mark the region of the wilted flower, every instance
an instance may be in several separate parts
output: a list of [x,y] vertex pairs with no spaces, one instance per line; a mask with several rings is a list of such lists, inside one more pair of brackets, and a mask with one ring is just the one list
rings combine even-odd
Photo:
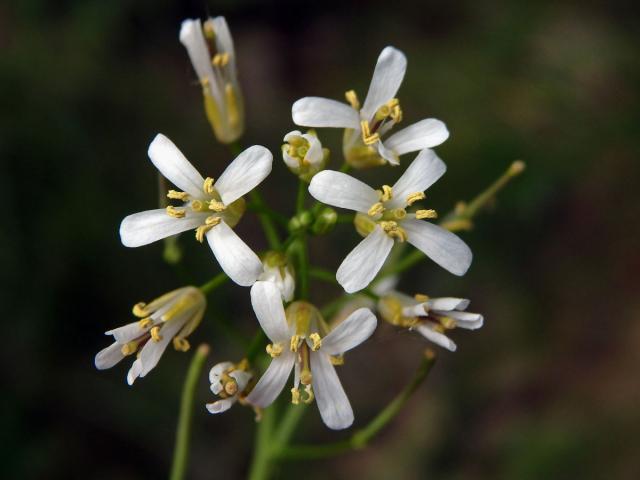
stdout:
[[209,177],[204,179],[171,141],[159,133],[149,146],[148,154],[152,162],[164,176],[182,191],[169,190],[168,198],[184,202],[181,207],[169,206],[165,209],[150,210],[127,216],[121,223],[120,234],[123,245],[130,247],[138,247],[194,228],[196,239],[201,242],[206,238],[210,247],[223,270],[236,283],[243,286],[252,285],[264,269],[256,254],[233,232],[233,227],[238,223],[245,211],[245,203],[242,196],[252,190],[270,173],[272,166],[272,154],[263,146],[253,146],[245,150],[229,164],[217,181]]
[[422,220],[437,217],[435,210],[420,209],[408,213],[407,208],[426,197],[424,191],[439,179],[445,172],[446,166],[432,150],[425,149],[421,152],[393,186],[383,185],[381,189],[376,191],[364,183],[344,173],[328,170],[320,172],[312,180],[308,190],[312,196],[323,203],[356,211],[355,224],[359,233],[365,237],[347,256],[338,269],[336,277],[347,293],[353,293],[366,287],[375,277],[384,263],[396,240],[400,242],[408,241],[442,267],[457,275],[463,275],[471,264],[472,254],[468,246],[456,235],[434,224]]
[[[357,310],[330,332],[325,333],[327,329],[318,310],[307,302],[295,302],[288,307],[285,313],[278,289],[271,282],[256,282],[251,290],[252,305],[262,328],[272,343],[266,347],[272,358],[271,364],[246,399],[251,404],[263,408],[271,404],[282,390],[293,368],[294,372],[294,385],[291,391],[293,404],[301,402],[310,403],[315,397],[323,421],[330,429],[343,429],[351,425],[354,417],[352,409],[332,363],[333,359],[363,342],[373,333],[377,322],[372,312],[365,308]],[[300,384],[304,385],[304,392],[300,392]]]
[[357,168],[369,167],[383,164],[387,161],[394,165],[399,164],[399,155],[437,146],[444,142],[450,134],[443,122],[435,119],[422,120],[403,129],[383,140],[382,139],[394,126],[402,120],[402,112],[399,101],[395,96],[404,78],[407,62],[403,53],[392,47],[386,47],[379,56],[365,101],[361,108],[356,94],[352,89],[345,94],[349,105],[333,100],[317,97],[305,97],[295,102],[292,108],[292,116],[295,124],[310,127],[327,127],[346,128],[343,149],[347,162]]
[[199,19],[190,19],[183,21],[179,37],[181,42],[186,48],[202,88],[206,115],[218,140],[224,144],[233,142],[241,136],[244,130],[244,112],[243,99],[237,77],[236,61],[233,41],[224,16],[207,19],[202,25]]
[[286,257],[283,253],[275,251],[269,251],[263,255],[262,261],[264,270],[258,280],[263,281],[269,281],[274,283],[278,288],[284,301],[289,302],[293,299],[295,288],[295,279],[292,265],[288,262]]
[[221,413],[227,410],[237,401],[244,397],[244,392],[253,376],[249,369],[248,361],[245,359],[237,364],[230,362],[222,362],[217,364],[210,370],[209,379],[211,384],[210,388],[213,393],[221,397],[221,399],[206,405],[207,410],[213,414]]
[[127,376],[127,381],[131,386],[136,378],[146,376],[157,364],[171,340],[175,349],[179,351],[186,351],[191,347],[186,339],[195,329],[202,319],[206,306],[206,300],[199,288],[187,286],[168,293],[147,304],[139,303],[133,306],[133,313],[139,320],[121,327],[105,332],[106,335],[113,335],[115,342],[98,353],[95,358],[95,365],[99,370],[110,368],[119,362],[126,356],[138,354]]
[[325,167],[329,154],[329,150],[322,147],[315,131],[310,129],[305,135],[297,130],[295,130],[285,135],[284,140],[286,143],[282,145],[282,149],[283,159],[288,168],[296,175],[308,183],[314,175]]

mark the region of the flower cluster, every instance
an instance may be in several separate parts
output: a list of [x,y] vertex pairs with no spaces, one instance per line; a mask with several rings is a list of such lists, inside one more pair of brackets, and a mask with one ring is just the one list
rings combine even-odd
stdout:
[[[221,399],[206,405],[211,413],[224,412],[237,402],[260,411],[276,401],[292,373],[291,402],[295,404],[316,402],[324,423],[331,429],[349,428],[355,416],[335,368],[345,363],[344,354],[368,339],[376,331],[377,316],[396,327],[416,330],[433,343],[452,351],[457,347],[445,333],[456,327],[475,330],[483,325],[483,315],[466,312],[469,300],[448,297],[432,298],[422,294],[412,297],[394,290],[392,250],[413,246],[441,267],[457,276],[464,275],[472,262],[472,251],[457,235],[433,222],[439,214],[424,204],[426,190],[444,175],[447,166],[432,149],[446,140],[450,134],[442,121],[428,118],[398,130],[396,126],[404,120],[400,101],[396,96],[405,74],[407,62],[403,52],[388,46],[381,51],[363,105],[353,90],[345,92],[347,103],[316,97],[301,98],[292,105],[292,122],[301,127],[314,127],[307,131],[293,130],[286,134],[281,149],[283,164],[297,177],[300,185],[293,218],[273,213],[255,189],[272,171],[273,156],[268,148],[256,145],[241,150],[237,142],[244,130],[245,115],[232,39],[224,17],[183,22],[179,39],[186,48],[203,93],[206,116],[218,140],[241,151],[217,177],[203,177],[167,137],[159,133],[149,145],[148,156],[161,175],[176,187],[166,193],[168,205],[127,216],[120,225],[121,242],[128,247],[140,247],[191,230],[199,243],[206,241],[225,275],[239,286],[251,287],[249,296],[258,324],[270,341],[265,350],[271,360],[261,377],[255,376],[256,352],[248,352],[240,362],[222,361],[210,370],[211,391]],[[131,384],[155,367],[170,341],[178,352],[190,349],[187,339],[201,321],[206,307],[205,295],[215,288],[208,283],[200,288],[189,286],[172,291],[147,304],[134,305],[135,322],[105,333],[114,337],[114,343],[96,355],[95,364],[99,370],[112,367],[127,355],[137,354],[126,380]],[[329,234],[339,218],[332,206],[351,212],[345,215],[362,238],[332,274],[325,269],[323,279],[341,286],[346,294],[365,293],[349,311],[328,323],[319,309],[309,301],[310,265],[306,237]],[[233,230],[248,210],[258,214],[276,239],[268,252],[257,253]],[[329,150],[322,145],[317,129],[326,127],[344,129],[342,152],[345,160],[339,171],[327,169]],[[345,171],[376,167],[386,168],[386,182],[375,189]],[[288,228],[288,239],[280,242],[274,217]],[[400,156],[413,152],[419,152],[406,168]],[[318,202],[306,208],[307,193]]]

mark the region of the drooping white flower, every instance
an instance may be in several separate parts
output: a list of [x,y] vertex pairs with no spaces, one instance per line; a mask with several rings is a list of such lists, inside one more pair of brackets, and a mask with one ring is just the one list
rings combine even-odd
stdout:
[[182,191],[169,190],[168,198],[184,202],[181,207],[169,206],[165,209],[150,210],[127,216],[122,222],[120,228],[121,242],[128,247],[138,247],[192,229],[196,230],[196,239],[201,242],[206,238],[212,251],[225,273],[236,283],[243,286],[251,286],[262,272],[262,264],[257,256],[237,235],[233,230],[245,211],[244,195],[253,189],[270,173],[272,166],[272,155],[264,146],[250,146],[230,163],[216,182],[211,178],[204,179],[171,141],[162,134],[158,134],[149,146],[148,154],[152,162],[165,177]]
[[366,287],[375,277],[384,263],[396,240],[400,242],[408,241],[442,267],[456,275],[464,275],[471,264],[472,254],[468,246],[456,235],[438,226],[422,220],[436,217],[436,211],[419,209],[414,212],[407,212],[407,208],[425,198],[424,191],[439,179],[445,172],[446,166],[431,149],[422,150],[404,173],[392,187],[385,185],[377,191],[360,181],[344,173],[328,170],[318,173],[311,181],[309,192],[316,199],[327,204],[356,211],[355,226],[365,238],[352,250],[339,267],[336,277],[347,293],[353,293]]
[[199,288],[187,286],[168,293],[147,304],[139,303],[133,306],[133,313],[139,320],[104,333],[114,337],[114,343],[97,354],[95,358],[95,366],[100,370],[110,368],[127,356],[139,353],[127,375],[127,381],[131,386],[136,378],[146,376],[157,364],[171,340],[175,349],[179,351],[186,351],[191,347],[186,339],[195,329],[202,319],[206,306],[206,300]]
[[296,175],[308,182],[318,172],[323,169],[327,162],[329,153],[328,149],[323,149],[321,144],[314,130],[310,130],[305,134],[297,130],[294,130],[285,135],[284,140],[286,143],[282,145],[282,149],[283,159],[288,168]]
[[295,102],[291,110],[294,123],[301,126],[346,128],[343,149],[347,162],[357,168],[379,165],[388,162],[394,165],[399,164],[399,156],[407,153],[438,146],[448,138],[449,133],[444,123],[435,119],[424,119],[382,139],[402,118],[402,111],[398,100],[395,96],[404,78],[407,64],[405,54],[390,46],[383,49],[378,59],[364,104],[361,107],[354,90],[349,91],[345,94],[348,104],[320,97],[305,97]]
[[236,60],[233,41],[224,16],[207,19],[203,25],[199,19],[190,19],[183,21],[179,35],[180,41],[186,48],[195,71],[202,87],[206,114],[218,140],[223,143],[230,143],[238,139],[244,131],[244,112],[243,99],[237,77]]
[[466,299],[449,297],[433,298],[419,294],[412,297],[396,291],[388,293],[378,301],[378,310],[383,318],[388,322],[394,325],[416,330],[430,341],[451,351],[456,351],[456,344],[444,333],[448,330],[458,327],[473,330],[483,327],[483,315],[465,311],[470,302]]
[[221,397],[221,399],[206,405],[207,410],[213,414],[221,413],[226,411],[240,399],[244,396],[244,391],[247,387],[253,375],[248,369],[249,365],[246,359],[236,364],[229,362],[223,362],[216,364],[209,372],[210,388],[213,393]]
[[[272,343],[267,346],[267,351],[273,358],[269,367],[246,399],[249,403],[262,408],[269,406],[281,392],[292,370],[294,370],[294,386],[291,390],[293,403],[310,403],[315,397],[323,421],[330,429],[344,429],[351,425],[354,418],[352,409],[333,365],[332,360],[366,340],[374,331],[377,321],[370,309],[362,308],[356,311],[326,335],[321,335],[326,328],[319,312],[310,304],[303,302],[293,302],[285,312],[278,289],[271,282],[256,282],[251,290],[252,305],[262,328]],[[300,384],[304,385],[304,391],[300,393]]]
[[280,252],[274,251],[269,251],[264,254],[262,258],[263,267],[264,271],[260,276],[258,280],[263,281],[269,281],[274,283],[278,288],[285,302],[290,302],[293,298],[295,290],[295,279],[292,265],[287,260],[286,255]]

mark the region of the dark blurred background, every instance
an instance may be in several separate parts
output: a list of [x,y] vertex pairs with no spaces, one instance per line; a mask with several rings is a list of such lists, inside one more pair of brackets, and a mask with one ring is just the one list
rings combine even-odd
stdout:
[[[124,381],[129,360],[106,372],[95,371],[92,357],[109,342],[103,331],[131,321],[130,306],[187,283],[201,284],[219,271],[208,249],[183,236],[184,260],[179,268],[162,262],[162,243],[130,250],[120,245],[117,225],[126,214],[156,207],[157,176],[145,153],[155,133],[165,133],[205,175],[217,176],[232,156],[215,141],[203,113],[200,90],[177,33],[183,18],[225,14],[234,35],[247,111],[246,144],[262,143],[276,154],[273,174],[261,189],[270,204],[290,214],[296,185],[278,155],[282,136],[293,128],[289,106],[301,96],[316,95],[339,99],[352,87],[364,97],[378,53],[390,43],[408,54],[408,73],[399,94],[407,123],[431,116],[444,120],[453,134],[438,150],[449,171],[429,192],[430,205],[442,212],[482,190],[516,158],[527,161],[527,172],[508,186],[490,210],[478,217],[474,231],[462,235],[476,254],[470,273],[460,280],[427,262],[404,277],[404,290],[472,298],[471,310],[485,314],[485,327],[477,332],[454,331],[458,353],[441,352],[439,364],[402,413],[366,450],[326,461],[284,464],[276,472],[283,478],[390,478],[631,479],[639,476],[640,398],[639,246],[638,157],[640,63],[638,18],[631,2],[420,2],[84,1],[18,1],[0,4],[0,182],[6,203],[0,230],[3,320],[2,375],[6,386],[0,403],[2,478],[163,478],[169,469],[182,382],[191,355],[168,350],[157,369],[130,388]],[[371,340],[350,355],[340,374],[356,413],[356,427],[366,424],[410,378],[426,343],[417,336],[382,325]],[[213,418],[203,407],[214,398],[203,375],[196,403],[190,478],[243,478],[252,450],[253,417],[244,407]],[[246,289],[230,284],[211,297],[206,319],[190,340],[212,344],[210,362],[241,358],[242,347],[226,338],[228,331],[250,336],[256,327]],[[312,261],[335,269],[357,235],[345,224],[332,235],[313,242]],[[320,442],[345,438],[322,427],[315,406],[306,415],[303,441]],[[266,246],[254,216],[248,213],[238,228],[256,250]],[[339,166],[341,131],[324,130],[320,138],[334,151],[333,167]],[[314,283],[311,297],[321,305],[339,291]],[[366,173],[363,177],[377,184],[386,170]]]

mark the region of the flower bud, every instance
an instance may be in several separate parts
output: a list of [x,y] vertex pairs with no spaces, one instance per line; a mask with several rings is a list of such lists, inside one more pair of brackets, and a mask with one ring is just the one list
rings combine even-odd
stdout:
[[323,148],[314,130],[309,130],[305,135],[296,130],[285,135],[284,140],[286,143],[282,145],[282,149],[283,159],[288,168],[296,175],[305,182],[309,182],[314,175],[324,168],[327,163],[329,156],[329,149]]
[[315,234],[321,235],[328,233],[333,230],[337,220],[337,213],[333,208],[329,207],[324,207],[319,211],[311,228],[311,231]]
[[261,281],[271,281],[278,287],[284,301],[289,302],[293,299],[295,288],[295,277],[293,267],[287,260],[287,258],[283,253],[275,251],[268,251],[263,255],[262,260],[264,271],[258,279]]

